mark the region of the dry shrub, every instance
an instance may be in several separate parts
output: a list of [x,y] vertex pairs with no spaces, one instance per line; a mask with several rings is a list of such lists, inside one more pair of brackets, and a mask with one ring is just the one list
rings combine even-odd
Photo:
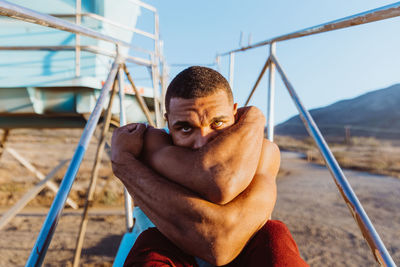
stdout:
[[378,146],[382,144],[382,141],[380,141],[377,139],[373,137],[352,137],[350,140],[350,145],[355,146],[363,146],[374,147]]
[[[348,145],[341,143],[328,143],[336,159],[341,167],[346,168],[370,172],[379,174],[388,175],[400,178],[400,146],[396,146],[392,142],[385,140],[381,140],[371,137],[352,137]],[[286,136],[276,136],[275,141],[282,150],[296,151],[297,152],[304,153],[308,161],[323,165],[325,164],[323,158],[314,144],[312,138],[298,139]]]

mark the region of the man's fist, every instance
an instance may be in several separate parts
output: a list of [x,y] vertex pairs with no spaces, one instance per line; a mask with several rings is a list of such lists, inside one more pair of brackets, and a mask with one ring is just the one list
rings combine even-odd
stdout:
[[127,155],[137,158],[139,157],[142,151],[143,147],[143,137],[145,132],[147,128],[145,124],[136,123],[132,123],[122,127],[118,128],[113,132],[111,148],[111,159],[113,163],[118,163],[123,164],[125,161]]

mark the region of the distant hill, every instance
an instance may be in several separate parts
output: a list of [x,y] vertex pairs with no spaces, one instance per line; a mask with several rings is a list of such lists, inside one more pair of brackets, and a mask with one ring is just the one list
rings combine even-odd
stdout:
[[[345,126],[349,127],[350,136],[371,136],[384,139],[400,139],[400,83],[386,88],[373,91],[362,95],[355,98],[339,101],[328,106],[311,110],[311,114],[323,134],[329,138],[343,138],[345,135]],[[295,116],[276,126],[275,133],[281,135],[288,135],[296,137],[304,137],[308,135],[299,116]]]

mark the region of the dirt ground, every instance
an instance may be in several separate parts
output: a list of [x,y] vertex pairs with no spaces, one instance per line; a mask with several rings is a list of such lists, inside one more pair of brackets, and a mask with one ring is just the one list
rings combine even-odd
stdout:
[[[342,199],[329,173],[326,168],[306,161],[300,154],[285,151],[282,155],[282,171],[278,183],[278,199],[273,218],[284,221],[291,231],[299,247],[303,258],[312,266],[377,266],[369,249]],[[96,196],[95,206],[91,211],[90,220],[82,254],[81,266],[111,266],[125,228],[122,201],[122,187],[119,181],[112,175],[108,158],[104,155]],[[396,263],[400,265],[400,179],[354,171],[344,171],[373,223]],[[54,195],[51,191],[45,190],[37,199],[31,201],[29,205],[5,227],[0,232],[0,266],[24,266],[45,218],[46,213]],[[75,146],[79,139],[80,130],[53,130],[37,131],[19,130],[11,134],[8,146],[15,149],[46,175],[61,160],[72,156]],[[71,266],[80,219],[80,212],[67,208],[61,218],[45,259],[44,266]],[[32,174],[25,169],[6,151],[0,161],[0,213],[4,212],[22,196],[25,191],[37,181]],[[96,148],[94,139],[78,175],[77,184],[73,186],[72,197],[82,205]],[[57,175],[56,181],[61,179],[65,171],[65,167]]]
[[[287,224],[293,235],[305,260],[312,266],[378,266],[375,261],[355,222],[337,189],[329,172],[326,167],[307,162],[300,153],[284,152],[282,159],[282,168],[286,170],[288,175],[278,179],[278,198],[273,217],[283,221]],[[344,172],[369,217],[396,263],[400,265],[400,179],[392,177],[371,174],[364,172],[345,170]]]
[[[125,231],[125,220],[122,209],[118,209],[114,208],[110,209],[103,208],[100,210],[96,209],[91,213],[85,238],[80,266],[112,266],[113,260],[116,254],[121,238]],[[1,236],[0,245],[0,266],[24,266],[37,237],[46,215],[47,209],[42,209],[28,208],[12,220],[4,229],[0,231]],[[72,263],[79,226],[80,218],[80,213],[67,209],[61,218],[45,259],[43,266],[72,266]]]
[[[111,266],[125,227],[123,212],[123,188],[121,183],[113,176],[108,155],[104,153],[96,189],[94,203],[94,210],[100,208],[100,212],[96,211],[90,219],[82,254],[82,266]],[[11,131],[5,146],[13,149],[28,161],[38,170],[46,176],[61,160],[71,159],[83,129],[47,129],[43,130],[29,129],[17,129]],[[0,231],[1,238],[0,245],[0,266],[24,266],[50,206],[54,198],[54,193],[45,187],[36,198],[30,201],[24,210]],[[24,195],[26,191],[39,181],[32,173],[25,168],[6,150],[0,159],[0,212],[3,213]],[[80,220],[81,210],[77,211],[67,207],[60,221],[44,263],[45,266],[71,266]],[[84,203],[95,155],[100,130],[96,130],[71,191],[70,197],[82,207]],[[68,164],[58,171],[53,181],[60,183],[67,168]]]
[[[16,129],[11,131],[5,146],[11,148],[31,163],[34,167],[45,175],[47,174],[63,160],[72,158],[83,129],[47,129],[43,130],[31,129]],[[30,188],[39,181],[32,173],[24,168],[6,149],[0,159],[0,207],[11,206]],[[121,183],[113,175],[109,158],[106,152],[102,158],[102,163],[96,188],[95,197],[95,205],[120,207],[123,203],[123,188]],[[101,133],[98,129],[91,141],[70,194],[70,198],[77,202],[81,207],[84,203],[94,161],[98,140],[96,137]],[[54,194],[50,189],[45,188],[36,198],[29,202],[28,207],[50,207]],[[67,163],[63,168],[58,171],[53,181],[59,184],[63,177],[68,165]]]

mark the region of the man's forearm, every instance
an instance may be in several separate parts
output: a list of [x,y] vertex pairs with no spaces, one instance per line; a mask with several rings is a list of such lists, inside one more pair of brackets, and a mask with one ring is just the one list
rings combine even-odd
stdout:
[[[212,247],[218,231],[224,227],[223,213],[218,205],[205,201],[192,192],[179,185],[172,182],[160,176],[142,163],[132,158],[129,163],[122,165],[113,164],[113,170],[116,176],[120,178],[132,196],[134,196],[135,201],[161,232],[182,249],[188,253],[206,260],[212,263]],[[211,223],[214,227],[204,227]]]
[[148,163],[156,170],[164,176],[196,192],[209,201],[220,204],[224,204],[230,201],[246,188],[249,184],[255,173],[261,150],[264,131],[264,123],[262,113],[260,117],[254,116],[240,120],[229,129],[222,133],[204,147],[198,150],[192,150],[175,146],[167,146],[152,155]]
[[[190,191],[161,177],[139,161],[133,158],[129,163],[122,165],[113,164],[113,169],[115,173],[123,182],[131,194],[135,196],[135,201],[144,211],[164,235],[189,254],[202,258],[213,264],[224,264],[237,255],[251,236],[262,224],[268,217],[272,211],[275,200],[275,192],[274,179],[270,180],[257,176],[246,190],[234,200],[228,204],[222,206],[211,203],[202,199]],[[270,195],[266,201],[265,193]]]

